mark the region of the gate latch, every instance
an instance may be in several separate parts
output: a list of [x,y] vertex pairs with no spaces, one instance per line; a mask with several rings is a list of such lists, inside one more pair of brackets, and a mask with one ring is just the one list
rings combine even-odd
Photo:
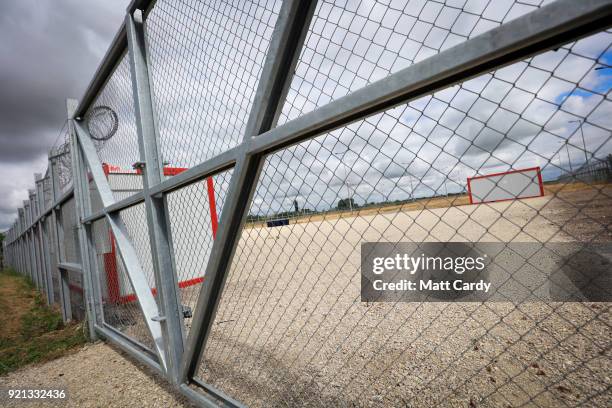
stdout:
[[186,305],[182,305],[182,308],[183,318],[192,318],[193,316],[192,308]]

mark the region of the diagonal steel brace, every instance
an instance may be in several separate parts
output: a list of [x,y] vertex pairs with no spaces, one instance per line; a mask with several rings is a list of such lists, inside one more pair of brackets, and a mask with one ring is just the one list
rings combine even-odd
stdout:
[[[115,239],[118,251],[136,295],[138,303],[144,316],[146,324],[155,344],[155,351],[159,358],[160,364],[165,371],[166,365],[159,311],[158,307],[129,236],[127,229],[118,212],[105,212],[109,224]],[[98,158],[96,151],[88,131],[84,128],[82,124],[75,120],[74,125],[79,143],[86,162],[92,175],[93,180],[105,209],[115,202],[112,192],[103,171],[102,165]]]

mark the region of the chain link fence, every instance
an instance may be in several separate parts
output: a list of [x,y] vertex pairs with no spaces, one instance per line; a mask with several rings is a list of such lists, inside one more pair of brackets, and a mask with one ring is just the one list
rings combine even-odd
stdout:
[[211,158],[238,144],[244,132],[249,114],[281,3],[276,0],[241,2],[223,2],[177,3],[170,1],[159,1],[149,12],[146,19],[146,36],[149,54],[152,98],[155,110],[162,159],[174,167],[189,167]]
[[[125,265],[120,253],[111,229],[106,222],[101,220],[94,223],[96,256],[98,265],[99,277],[99,282],[102,292],[102,306],[104,322],[120,332],[124,333],[137,341],[149,351],[153,353],[153,342],[146,326],[144,317],[139,307],[136,294],[128,276]],[[146,223],[144,216],[144,207],[142,204],[127,209],[120,214],[125,223],[129,234],[135,240],[139,259],[146,274],[148,284],[150,288],[155,288]]]
[[[82,104],[76,107],[50,154],[50,168],[42,178],[38,202],[35,193],[7,238],[8,264],[35,278],[60,305],[66,318],[88,319],[93,334],[111,340],[179,386],[179,390],[201,405],[320,407],[334,406],[603,407],[610,405],[612,250],[610,165],[612,152],[612,32],[603,18],[612,14],[610,1],[469,0],[284,2],[272,0],[197,2],[138,2],[127,18]],[[365,263],[371,243],[386,243],[394,249],[413,244],[420,252],[429,244],[497,245],[487,267],[502,281],[490,300],[368,297],[364,295]],[[32,255],[32,245],[43,230],[49,238]]]
[[473,1],[433,1],[364,2],[340,1],[319,1],[305,42],[279,123],[284,123],[402,69],[529,12],[541,6],[545,1],[522,1],[518,0],[498,1],[481,0]]
[[51,154],[57,167],[57,184],[60,192],[63,193],[67,192],[72,185],[72,162],[69,136],[67,127],[64,126],[60,132],[60,136],[58,140],[51,150]]
[[168,195],[168,206],[170,225],[172,234],[174,258],[182,308],[185,312],[185,324],[187,331],[191,326],[191,320],[204,279],[205,270],[221,218],[221,214],[232,173],[231,169],[184,187]]

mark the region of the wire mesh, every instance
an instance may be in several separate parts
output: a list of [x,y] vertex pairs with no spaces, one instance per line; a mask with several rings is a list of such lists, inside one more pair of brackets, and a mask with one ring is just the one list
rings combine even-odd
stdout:
[[[267,156],[197,376],[250,406],[606,406],[611,399],[608,371],[610,356],[610,303],[552,301],[456,303],[411,302],[372,303],[360,302],[360,245],[364,242],[468,242],[531,243],[544,252],[556,243],[571,242],[580,245],[612,242],[609,208],[612,196],[612,123],[610,119],[610,71],[595,68],[610,66],[612,33],[601,33],[473,79]],[[471,205],[467,178],[539,166],[543,180],[543,196]],[[591,166],[597,166],[605,176],[589,177]],[[533,284],[517,274],[511,278],[529,287]],[[538,262],[527,256],[523,264],[538,268]],[[604,260],[602,266],[592,265],[592,271],[609,271]],[[574,269],[575,274],[589,274],[584,269]],[[503,260],[493,260],[500,268]]]
[[56,165],[58,188],[61,193],[65,193],[72,185],[72,162],[70,148],[70,138],[67,128],[63,128],[58,141],[52,149],[53,160]]
[[[155,349],[132,285],[128,276],[125,265],[122,260],[111,229],[106,220],[102,219],[94,222],[93,229],[97,262],[97,267],[102,298],[104,319],[105,323],[130,337],[151,351]],[[121,219],[124,224],[151,289],[156,295],[148,231],[144,210],[144,204],[140,204],[121,211]]]
[[[38,229],[35,225],[31,230],[30,241],[30,247],[32,256],[33,276],[34,283],[37,288],[42,291],[44,290],[40,277],[41,277],[39,265],[40,260],[39,258],[40,254],[39,249]],[[31,203],[33,212],[35,208],[33,204],[35,203]]]
[[[120,59],[105,85],[89,108],[84,118],[84,122],[93,140],[101,162],[114,172],[129,172],[133,170],[133,165],[140,161],[135,114],[134,101],[132,93],[132,82],[128,56],[124,55]],[[119,200],[133,193],[122,185],[117,186],[111,185],[115,199]],[[141,190],[143,185],[135,183],[130,185],[130,190]],[[114,189],[121,190],[115,193]]]
[[145,204],[141,203],[120,211],[120,217],[124,224],[131,243],[135,251],[150,288],[154,289],[156,285],[153,267],[152,256],[150,244],[148,224],[147,224]]
[[71,309],[72,319],[79,321],[85,320],[86,315],[86,311],[84,295],[84,285],[82,272],[73,271],[72,269],[64,272],[67,276],[69,292],[69,300]]
[[[61,223],[63,231],[63,241],[61,244],[63,248],[62,258],[62,262],[81,265],[81,256],[78,233],[78,218],[76,212],[75,199],[72,195],[68,200],[63,203],[61,207]],[[66,270],[61,273],[66,274],[68,285],[68,293],[64,294],[70,304],[71,310],[72,318],[76,320],[82,320],[85,316],[85,300],[83,294],[84,290],[82,272],[78,272],[73,270]],[[58,269],[56,276],[59,284],[61,280],[60,271]],[[59,291],[59,285],[57,290]]]
[[39,276],[39,286],[42,292],[46,297],[47,291],[47,284],[45,268],[45,262],[43,252],[43,247],[41,227],[42,226],[38,225],[33,229],[34,233],[34,241],[36,258],[37,272]]
[[53,193],[51,187],[51,181],[50,176],[48,173],[47,175],[43,180],[43,196],[44,208],[45,210],[50,208],[53,202]]
[[60,279],[59,270],[57,266],[57,255],[56,230],[52,217],[48,217],[44,220],[47,239],[47,245],[49,258],[48,260],[51,272],[52,286],[54,297],[54,303],[59,303],[61,299],[60,294]]
[[341,1],[319,1],[301,54],[286,102],[279,120],[281,124],[402,69],[529,12],[548,2],[540,0],[527,1],[515,0],[453,0],[449,1],[429,0],[416,1],[404,0],[390,2],[382,0],[358,2],[345,0]]
[[30,199],[30,203],[32,214],[33,220],[37,218],[39,214],[38,203],[38,201],[34,192],[37,190],[31,190]]
[[247,1],[184,2],[158,1],[146,18],[146,33],[153,100],[163,160],[173,167],[190,167],[237,145],[244,134],[246,124],[271,36],[278,14],[281,2],[276,0],[251,0]]
[[63,229],[63,244],[64,251],[62,260],[65,262],[80,264],[81,262],[81,256],[78,238],[78,221],[76,211],[74,196],[71,196],[61,207],[61,221]]
[[[199,181],[167,195],[168,208],[172,235],[172,246],[182,306],[194,311],[202,283],[205,278],[205,271],[218,225],[221,221],[222,210],[231,177],[233,170],[231,169]],[[191,326],[191,317],[185,317],[185,325],[188,330]]]

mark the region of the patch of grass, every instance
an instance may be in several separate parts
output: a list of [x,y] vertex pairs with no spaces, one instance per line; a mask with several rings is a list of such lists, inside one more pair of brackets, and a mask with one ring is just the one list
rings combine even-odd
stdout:
[[46,305],[45,300],[40,292],[34,292],[34,304],[31,310],[22,317],[21,328],[21,332],[22,338],[31,338],[40,336],[45,333],[61,329],[63,324],[61,315],[55,310],[53,310]]
[[61,356],[87,341],[82,324],[72,324],[64,325],[59,310],[47,307],[45,298],[33,287],[32,282],[20,275],[10,270],[5,270],[0,273],[0,338],[0,375],[4,375],[27,364],[47,361]]

